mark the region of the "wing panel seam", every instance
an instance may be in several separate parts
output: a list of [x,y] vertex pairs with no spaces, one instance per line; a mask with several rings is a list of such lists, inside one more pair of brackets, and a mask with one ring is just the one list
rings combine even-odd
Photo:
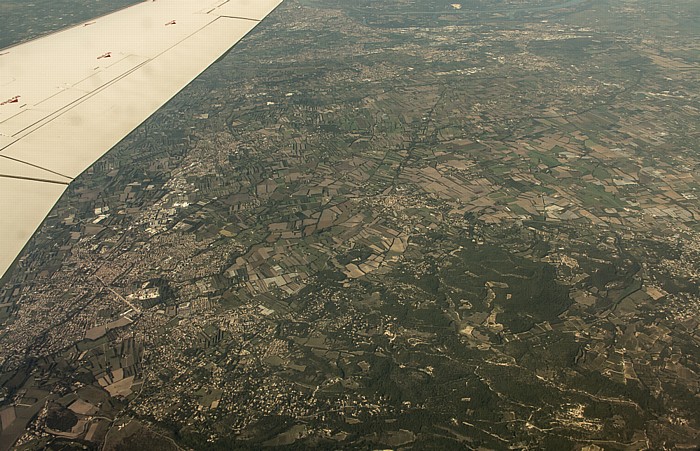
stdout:
[[[98,88],[91,91],[59,109],[48,114],[40,120],[31,124],[11,136],[18,140],[8,144],[0,149],[0,157],[2,151],[11,146],[23,138],[35,132],[53,121],[77,106],[81,104],[100,92],[145,66],[146,65],[202,31],[215,22],[220,17],[215,17],[210,21],[165,49],[156,55],[121,75],[111,80]],[[37,125],[41,124],[24,135],[19,136],[21,133]],[[44,100],[45,101],[60,93],[57,93],[52,96]],[[77,84],[90,77],[88,77],[75,83]],[[65,177],[63,174],[57,173],[56,174]],[[136,53],[135,56],[141,56]],[[20,160],[16,160],[28,164]]]
[[245,20],[249,21],[258,22],[258,23],[262,21],[262,19],[258,19],[243,17],[235,16],[223,15],[219,15],[216,17],[220,18],[237,19],[241,20]]
[[42,170],[59,176],[67,179],[70,181],[74,180],[73,178],[52,170],[35,164],[31,163],[15,158],[0,154],[0,158],[4,158],[16,162],[30,166],[34,168]]
[[31,177],[22,176],[5,174],[0,173],[0,178],[4,178],[13,179],[36,182],[45,183],[57,184],[67,186],[71,183],[70,182],[56,181],[58,180],[43,179]]
[[[45,125],[49,123],[76,106],[82,103],[94,95],[108,88],[115,83],[137,70],[151,60],[147,60],[123,73],[91,91],[86,93],[60,108],[49,113],[41,119],[27,126],[13,134],[11,137],[19,139],[40,129]],[[36,107],[65,91],[61,91],[33,106]],[[29,133],[22,135],[23,132],[36,126]],[[90,77],[86,78],[77,82],[77,84],[85,80]],[[33,110],[30,106],[29,110]],[[41,111],[36,109],[33,111]]]

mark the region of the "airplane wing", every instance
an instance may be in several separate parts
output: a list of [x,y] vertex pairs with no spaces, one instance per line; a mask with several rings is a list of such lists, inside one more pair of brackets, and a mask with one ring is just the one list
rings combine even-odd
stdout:
[[0,51],[0,278],[4,275],[70,183],[74,179],[232,47],[284,0],[150,0],[65,30]]

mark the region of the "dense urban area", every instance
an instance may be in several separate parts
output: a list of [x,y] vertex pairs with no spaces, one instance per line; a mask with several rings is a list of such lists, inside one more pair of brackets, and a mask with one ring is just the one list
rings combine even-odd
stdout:
[[[523,449],[584,450],[696,449],[700,442],[700,4],[694,0],[464,0],[287,0],[244,40],[71,185],[0,287],[0,449],[252,449],[266,447],[345,449]],[[85,1],[61,2],[85,12]]]

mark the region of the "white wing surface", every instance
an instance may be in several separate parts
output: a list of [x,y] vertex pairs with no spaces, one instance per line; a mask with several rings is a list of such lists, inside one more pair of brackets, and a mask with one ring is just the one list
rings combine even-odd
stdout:
[[65,30],[0,51],[0,277],[5,273],[65,190],[68,184],[232,47],[284,0],[150,0]]

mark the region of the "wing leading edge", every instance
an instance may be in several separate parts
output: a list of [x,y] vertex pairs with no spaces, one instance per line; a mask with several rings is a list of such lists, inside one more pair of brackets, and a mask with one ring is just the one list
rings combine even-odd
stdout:
[[284,0],[158,0],[141,3],[75,27],[6,49],[0,55],[0,278],[6,272],[71,182],[239,41]]

